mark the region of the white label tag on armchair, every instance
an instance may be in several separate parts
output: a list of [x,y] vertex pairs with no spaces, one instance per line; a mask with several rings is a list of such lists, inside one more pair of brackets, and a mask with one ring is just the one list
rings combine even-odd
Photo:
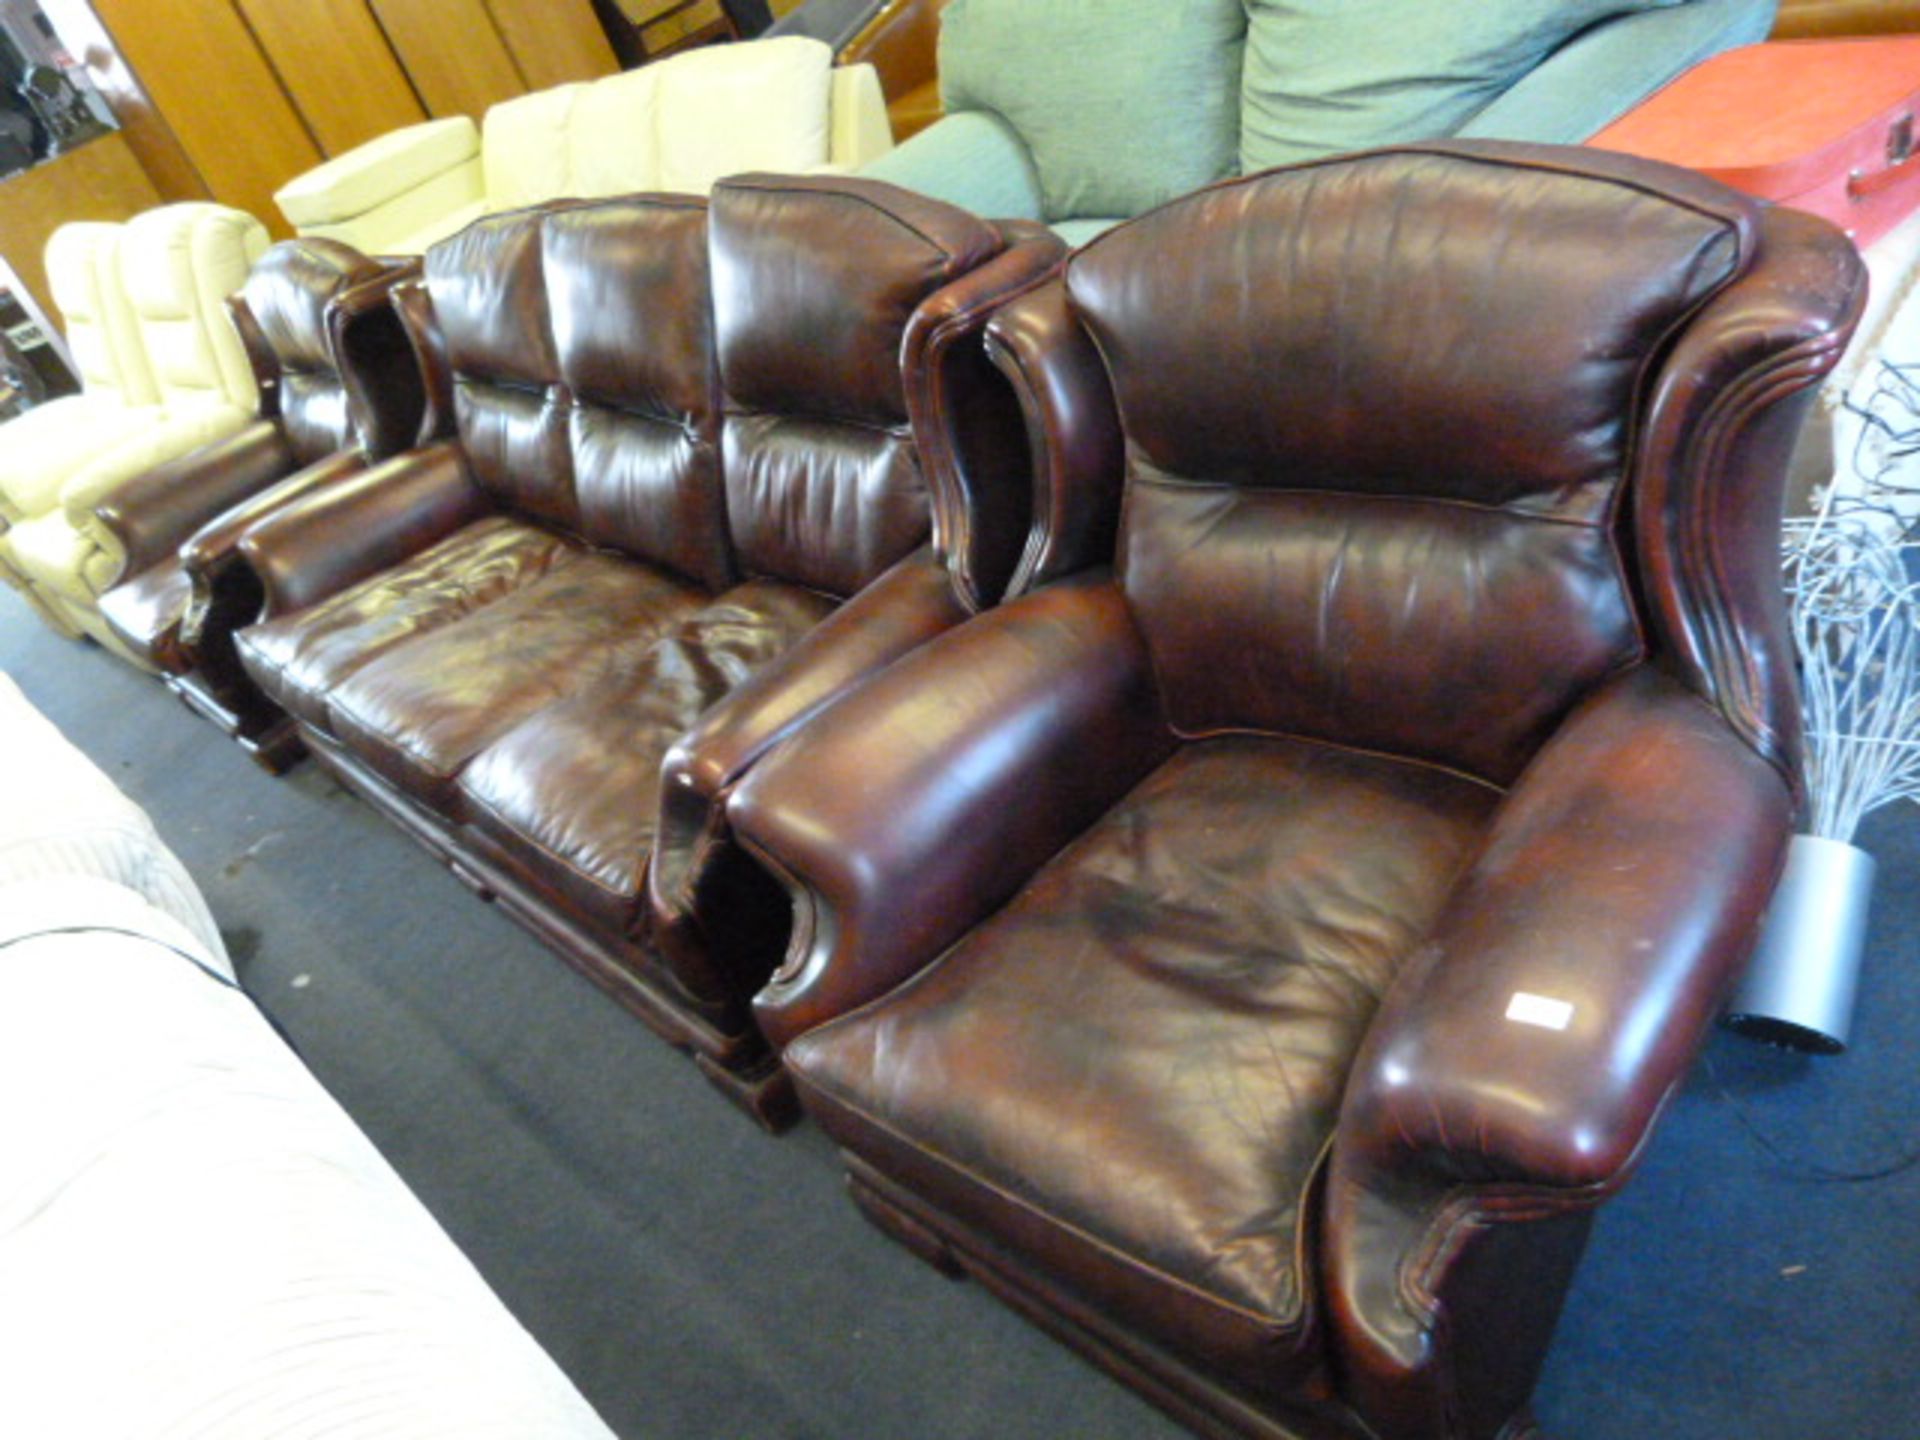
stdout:
[[1571,1003],[1526,992],[1514,992],[1504,1015],[1508,1020],[1558,1031],[1567,1029],[1575,1008]]

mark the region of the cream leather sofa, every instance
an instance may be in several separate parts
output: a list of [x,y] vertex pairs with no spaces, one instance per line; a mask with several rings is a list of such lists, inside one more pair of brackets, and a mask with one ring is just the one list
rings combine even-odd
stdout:
[[0,1435],[28,1437],[190,1437],[200,1440],[365,1440],[401,1436],[458,1436],[465,1440],[614,1440],[606,1425],[242,991],[202,894],[142,811],[0,677],[0,1002],[0,1352]]
[[592,197],[651,190],[705,193],[717,179],[746,170],[798,172],[857,168],[891,148],[892,136],[877,75],[870,65],[834,67],[829,46],[809,38],[795,36],[701,48],[596,81],[559,86],[493,105],[478,126],[466,116],[429,121],[379,137],[295,178],[275,193],[277,204],[299,233],[337,238],[369,254],[414,254],[481,215],[560,197]]
[[224,304],[270,241],[262,224],[240,211],[207,202],[162,206],[120,225],[95,222],[62,226],[46,250],[49,281],[84,381],[83,393],[44,405],[0,427],[0,577],[22,590],[49,621],[64,633],[88,633],[124,655],[93,603],[119,569],[120,547],[99,524],[92,510],[121,483],[242,428],[256,411],[258,394],[247,358]]

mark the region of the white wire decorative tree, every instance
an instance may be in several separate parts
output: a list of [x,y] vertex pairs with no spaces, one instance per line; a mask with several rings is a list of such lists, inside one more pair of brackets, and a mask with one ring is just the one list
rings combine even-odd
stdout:
[[1846,1045],[1874,866],[1871,857],[1851,843],[1865,815],[1901,799],[1920,800],[1920,520],[1920,368],[1883,362],[1864,404],[1846,403],[1861,425],[1848,470],[1816,495],[1815,512],[1783,525],[1785,582],[1803,689],[1808,803],[1805,835],[1796,837],[1756,954],[1730,1010],[1731,1023],[1750,1034],[1796,1047],[1836,1052]]
[[1900,799],[1920,799],[1920,583],[1913,578],[1911,558],[1919,545],[1898,523],[1897,513],[1863,499],[1832,501],[1821,514],[1786,525],[1786,586],[1802,672],[1810,834],[1850,842],[1863,818],[1874,809]]

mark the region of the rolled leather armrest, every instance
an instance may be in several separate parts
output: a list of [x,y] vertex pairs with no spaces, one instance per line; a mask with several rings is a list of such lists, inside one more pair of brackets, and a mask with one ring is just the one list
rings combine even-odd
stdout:
[[120,542],[126,553],[126,573],[137,573],[175,553],[199,526],[293,469],[296,459],[279,424],[263,420],[180,458],[162,464],[120,485],[94,509],[99,523]]
[[988,357],[981,337],[996,310],[1054,274],[1067,248],[1055,233],[1033,222],[1011,221],[1000,225],[1008,247],[1001,255],[937,292],[915,312],[902,347],[907,404],[926,462],[933,499],[935,534],[968,609],[976,611],[999,601],[1016,569],[1032,522],[1034,481],[1028,472],[1030,449],[1019,401]]
[[1025,414],[1033,489],[1031,527],[1007,592],[1017,595],[1105,559],[1113,553],[1124,477],[1124,446],[1117,408],[1106,368],[1091,338],[1070,311],[1064,281],[1056,280],[1014,301],[989,320],[985,338],[987,354],[1008,378]]
[[[1645,665],[1617,679],[1573,716],[1507,795],[1482,853],[1461,880],[1433,933],[1391,986],[1354,1066],[1333,1144],[1325,1233],[1334,1342],[1365,1415],[1384,1440],[1439,1434],[1491,1435],[1531,1392],[1594,1205],[1621,1185],[1749,950],[1784,857],[1794,806],[1781,776],[1690,690]],[[1443,1422],[1456,1391],[1451,1378],[1469,1370],[1491,1410],[1467,1423]]]
[[222,623],[233,629],[259,618],[257,588],[249,582],[253,573],[241,558],[240,541],[246,533],[265,519],[305,495],[365,471],[370,463],[359,450],[346,450],[330,455],[269,485],[215,516],[183,542],[178,551],[182,568],[189,578],[190,596],[181,629],[181,644],[203,667],[207,658],[206,631],[211,616],[222,616]]
[[249,528],[239,541],[240,553],[262,587],[264,619],[306,607],[419,551],[489,511],[489,498],[472,480],[457,446],[447,443],[397,456],[355,476],[305,494]]
[[783,656],[755,674],[709,712],[667,752],[662,768],[658,830],[647,881],[654,937],[681,974],[708,972],[715,989],[730,989],[753,961],[717,953],[717,939],[704,924],[709,888],[721,885],[732,840],[726,821],[726,798],[752,764],[824,707],[897,658],[965,620],[968,614],[955,595],[945,568],[930,552],[922,551],[901,562],[827,618]]
[[1172,740],[1154,692],[1146,652],[1122,597],[1106,574],[1090,574],[978,616],[901,659],[825,711],[752,769],[727,804],[727,821],[751,853],[785,883],[794,901],[794,925],[785,963],[753,1003],[761,1029],[777,1050],[811,1027],[877,997],[907,979],[1007,899],[1042,865],[1165,757]]
[[226,402],[183,407],[164,414],[145,429],[95,457],[67,477],[61,487],[60,502],[69,524],[82,531],[97,532],[100,528],[95,511],[121,487],[149,473],[157,467],[191,455],[252,425],[256,417]]

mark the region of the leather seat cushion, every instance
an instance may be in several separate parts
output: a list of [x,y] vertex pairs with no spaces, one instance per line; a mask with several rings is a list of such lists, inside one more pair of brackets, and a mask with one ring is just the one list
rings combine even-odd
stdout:
[[779,582],[760,580],[738,586],[673,621],[650,646],[592,687],[539,711],[473,758],[459,779],[459,809],[474,826],[506,850],[521,869],[613,935],[635,939],[645,869],[655,838],[660,766],[666,752],[701,713],[806,634],[835,607],[826,596]]
[[191,595],[191,582],[184,568],[172,559],[144,569],[100,597],[99,609],[111,628],[137,657],[165,674],[184,674],[193,667],[193,660],[182,647],[181,630]]
[[1335,1123],[1348,1067],[1384,990],[1433,922],[1499,797],[1495,790],[1441,770],[1293,740],[1241,734],[1189,743],[930,970],[884,999],[800,1037],[785,1054],[814,1114],[848,1149],[1006,1254],[1040,1259],[1097,1310],[1175,1350],[1224,1362],[1226,1378],[1260,1391],[1298,1379],[1315,1364],[1311,1239],[1300,1219]]
[[326,702],[334,688],[358,668],[408,640],[435,631],[527,585],[579,556],[578,546],[542,529],[502,515],[475,522],[412,558],[301,611],[249,627],[236,635],[237,648],[250,675],[277,704],[303,721],[325,731],[331,724]]
[[524,720],[551,705],[593,688],[634,666],[672,622],[707,601],[706,592],[669,574],[608,552],[580,551],[544,575],[443,627],[411,639],[355,670],[334,688],[327,703],[333,737],[388,780],[454,819],[452,781],[467,761]]

